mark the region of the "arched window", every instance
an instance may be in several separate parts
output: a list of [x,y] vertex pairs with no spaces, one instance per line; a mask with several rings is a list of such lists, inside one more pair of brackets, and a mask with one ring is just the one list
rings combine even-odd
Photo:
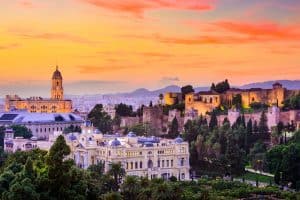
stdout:
[[183,166],[184,166],[184,158],[181,158],[181,160],[180,165]]
[[140,161],[140,169],[144,168],[143,167],[143,163],[144,162]]

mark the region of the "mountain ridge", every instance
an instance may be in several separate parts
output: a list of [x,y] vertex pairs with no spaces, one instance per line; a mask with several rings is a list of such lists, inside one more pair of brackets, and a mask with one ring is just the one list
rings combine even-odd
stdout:
[[[153,96],[157,96],[162,93],[163,94],[167,92],[179,92],[181,91],[181,87],[177,85],[169,85],[155,90],[151,90],[144,88],[137,88],[137,89],[130,92],[119,93],[105,94],[102,95],[106,95],[115,96],[126,97],[132,97]],[[272,83],[273,85],[276,81],[282,84],[284,88],[296,90],[299,89],[300,91],[300,80],[271,80],[269,81],[256,82],[252,83],[246,84],[239,86],[232,86],[232,88],[248,89],[253,88],[264,88],[262,89],[272,88]],[[201,87],[196,87],[194,88],[195,92],[204,91],[210,90],[210,86],[199,86]],[[101,94],[95,94],[93,95],[87,95],[90,96],[96,96]],[[83,96],[81,95],[66,95],[69,96]]]

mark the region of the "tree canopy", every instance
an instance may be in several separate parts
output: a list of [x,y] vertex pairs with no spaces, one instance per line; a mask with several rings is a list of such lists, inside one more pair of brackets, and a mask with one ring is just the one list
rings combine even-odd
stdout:
[[94,126],[98,128],[101,132],[105,133],[109,133],[112,132],[113,128],[113,121],[109,115],[105,112],[103,110],[103,105],[101,104],[97,104],[90,112],[88,115],[88,119],[92,122]]

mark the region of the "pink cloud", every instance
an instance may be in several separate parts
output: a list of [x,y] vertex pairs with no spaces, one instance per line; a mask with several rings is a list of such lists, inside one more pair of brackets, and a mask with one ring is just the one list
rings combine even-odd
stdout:
[[214,0],[137,0],[139,1],[133,0],[79,0],[81,1],[92,5],[97,7],[119,12],[134,14],[136,16],[142,17],[145,11],[149,10],[162,9],[166,9],[187,10],[202,11],[207,10],[211,10],[213,9],[213,5]]
[[20,6],[26,8],[33,8],[34,6],[35,5],[31,2],[33,1],[25,0],[21,0],[19,3]]

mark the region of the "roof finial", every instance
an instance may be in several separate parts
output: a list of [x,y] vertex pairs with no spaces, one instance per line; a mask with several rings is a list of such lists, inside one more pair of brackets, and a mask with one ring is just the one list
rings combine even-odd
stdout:
[[56,65],[56,71],[58,71],[58,65]]

